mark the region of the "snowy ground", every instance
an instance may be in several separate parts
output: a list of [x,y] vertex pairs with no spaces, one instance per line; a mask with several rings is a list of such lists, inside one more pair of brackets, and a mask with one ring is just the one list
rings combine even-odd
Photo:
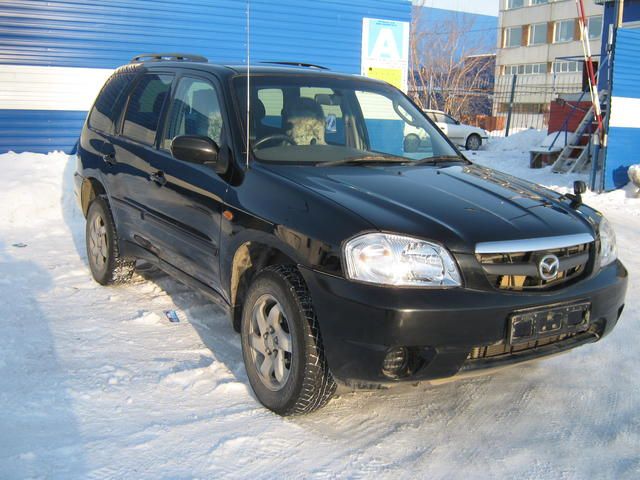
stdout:
[[[84,252],[83,218],[76,209],[70,184],[75,159],[62,155],[9,154],[0,156],[0,452],[0,478],[291,478],[308,477],[443,478],[638,478],[640,474],[640,305],[637,246],[640,241],[640,202],[630,189],[601,196],[588,195],[588,201],[609,215],[617,228],[621,255],[631,272],[627,308],[616,331],[604,341],[551,359],[488,376],[437,387],[413,386],[388,391],[347,393],[332,401],[324,410],[303,418],[282,419],[261,408],[250,392],[241,359],[240,342],[224,315],[204,298],[159,272],[146,272],[129,287],[101,288],[90,280]],[[574,178],[526,168],[528,154],[496,143],[471,159],[562,190]],[[183,320],[171,324],[162,312],[175,308]],[[511,148],[521,148],[526,142],[512,140]]]

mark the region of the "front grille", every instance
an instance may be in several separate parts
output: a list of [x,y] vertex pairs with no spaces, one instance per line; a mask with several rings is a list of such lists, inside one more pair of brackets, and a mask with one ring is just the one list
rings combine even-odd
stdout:
[[468,355],[467,360],[474,360],[498,357],[504,355],[510,355],[524,351],[530,350],[563,341],[572,338],[580,333],[566,333],[564,334],[556,335],[543,338],[533,341],[516,345],[512,345],[502,342],[498,344],[488,346],[474,347]]
[[[488,280],[494,288],[515,291],[538,290],[549,290],[563,286],[583,278],[587,273],[593,243],[584,243],[567,247],[547,250],[510,253],[477,253],[476,257],[482,266]],[[560,265],[557,276],[550,280],[543,279],[539,272],[540,261],[549,255],[554,255],[558,258]]]

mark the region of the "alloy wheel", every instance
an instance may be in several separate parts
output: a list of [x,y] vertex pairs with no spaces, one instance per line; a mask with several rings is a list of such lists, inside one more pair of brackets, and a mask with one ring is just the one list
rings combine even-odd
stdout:
[[263,384],[271,391],[277,391],[283,388],[287,381],[291,372],[292,360],[292,342],[289,324],[280,303],[271,295],[265,294],[260,297],[253,307],[249,331],[249,342],[251,356],[256,371]]
[[96,215],[91,225],[89,237],[89,254],[94,265],[102,270],[107,262],[108,252],[108,243],[106,226],[103,217],[100,215]]

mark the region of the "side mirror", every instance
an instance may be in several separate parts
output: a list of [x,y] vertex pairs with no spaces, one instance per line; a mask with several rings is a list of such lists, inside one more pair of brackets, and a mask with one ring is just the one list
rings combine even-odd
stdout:
[[582,195],[587,191],[587,184],[583,181],[575,181],[573,186],[574,186],[574,195],[568,194],[564,195],[571,200],[571,207],[575,209],[579,208],[583,203]]
[[212,166],[216,166],[218,161],[219,147],[212,139],[204,136],[183,135],[174,138],[171,144],[171,153],[177,159],[191,163]]

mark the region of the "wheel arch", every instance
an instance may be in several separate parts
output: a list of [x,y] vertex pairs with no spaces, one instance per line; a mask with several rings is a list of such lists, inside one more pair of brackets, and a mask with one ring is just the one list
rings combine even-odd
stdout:
[[102,195],[106,195],[106,189],[100,181],[93,177],[88,177],[83,180],[81,188],[81,204],[82,212],[85,218],[87,217],[89,207],[91,203],[97,196]]
[[297,266],[302,263],[301,259],[285,244],[264,239],[253,239],[242,242],[235,250],[229,266],[229,295],[231,308],[233,328],[239,333],[244,300],[248,289],[253,279],[256,275],[267,267],[277,265],[290,265]]

